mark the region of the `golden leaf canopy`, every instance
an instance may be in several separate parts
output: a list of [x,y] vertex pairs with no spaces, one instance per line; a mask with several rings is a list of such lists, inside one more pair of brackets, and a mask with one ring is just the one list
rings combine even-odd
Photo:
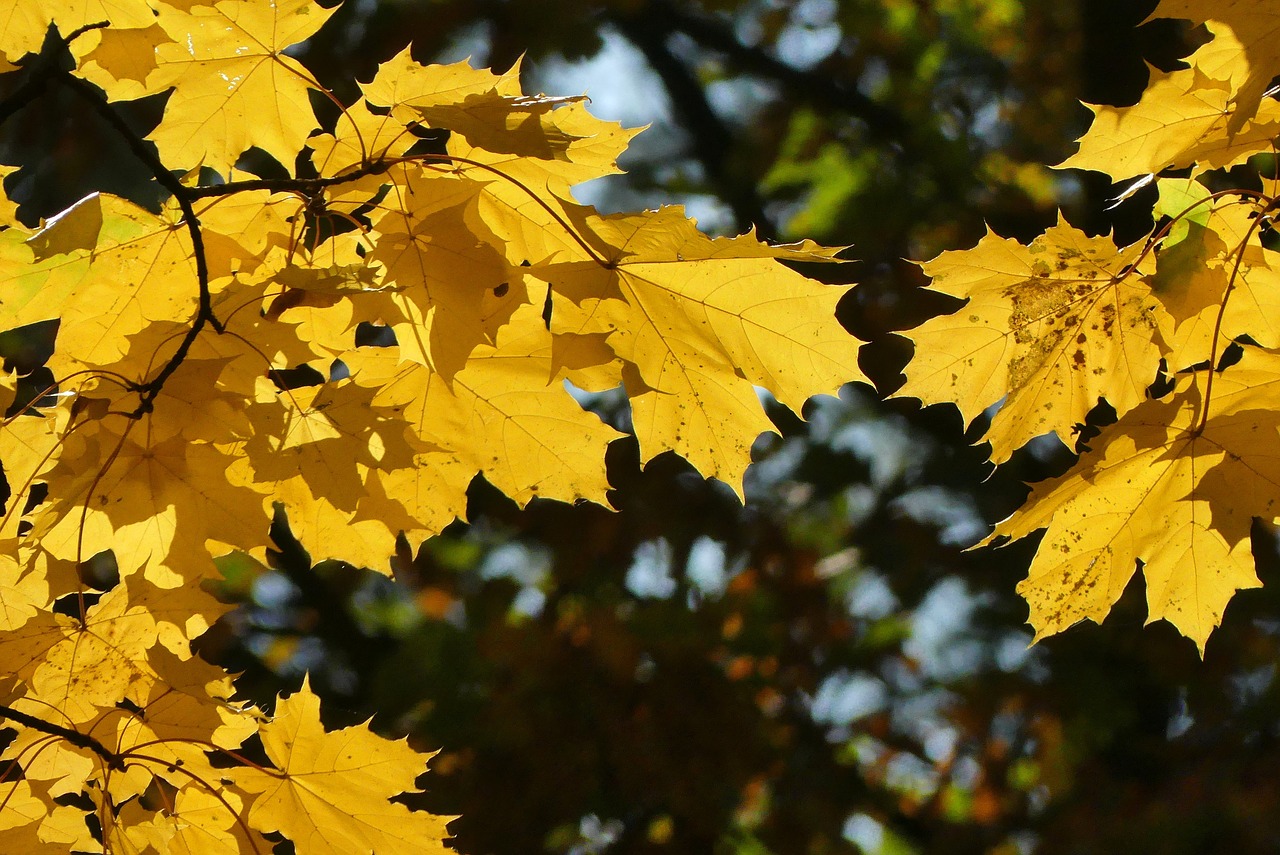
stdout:
[[[418,544],[466,513],[466,488],[479,475],[523,505],[537,498],[608,503],[605,449],[621,434],[579,403],[580,391],[624,390],[646,460],[670,450],[739,491],[753,440],[768,429],[760,389],[799,411],[806,399],[858,378],[857,343],[834,318],[842,289],[806,280],[782,261],[831,261],[835,250],[702,235],[679,208],[604,217],[572,200],[573,186],[611,173],[634,131],[592,117],[581,98],[522,94],[516,68],[500,76],[465,64],[421,66],[407,50],[385,62],[352,104],[338,104],[291,51],[318,31],[334,11],[309,0],[129,0],[18,2],[0,20],[3,71],[64,89],[121,136],[164,200],[154,209],[102,191],[31,227],[18,220],[15,203],[0,198],[0,329],[56,336],[42,374],[3,372],[0,458],[10,493],[0,525],[0,652],[6,677],[0,715],[19,735],[2,750],[9,783],[0,785],[0,849],[6,851],[267,852],[283,837],[300,853],[443,851],[448,819],[409,809],[400,797],[418,792],[429,754],[360,726],[327,730],[308,682],[267,715],[235,699],[230,676],[193,654],[191,643],[228,610],[207,588],[225,556],[264,560],[277,508],[312,553],[387,572],[399,537]],[[159,123],[143,134],[118,117],[119,102],[161,95]],[[106,556],[118,579],[100,580],[85,570]],[[278,163],[269,180],[245,170],[268,157]],[[322,123],[312,97],[339,107]],[[448,142],[423,151],[423,133]]]

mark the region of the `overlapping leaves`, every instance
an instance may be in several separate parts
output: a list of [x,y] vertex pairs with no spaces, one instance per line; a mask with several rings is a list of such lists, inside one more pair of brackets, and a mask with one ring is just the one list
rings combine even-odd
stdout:
[[[1276,31],[1276,16],[1263,5],[1222,0],[1164,0],[1154,15],[1188,18],[1205,25],[1214,38],[1193,52],[1183,70],[1155,71],[1140,103],[1125,108],[1093,107],[1095,118],[1078,151],[1061,166],[1104,171],[1118,182],[1139,176],[1135,186],[1157,183],[1156,227],[1146,239],[1126,248],[1060,224],[1027,246],[989,235],[970,251],[946,253],[923,266],[937,289],[966,301],[955,314],[932,319],[910,334],[917,346],[902,393],[930,402],[954,401],[968,420],[999,404],[986,437],[997,465],[1034,437],[1051,432],[1068,444],[1094,408],[1106,403],[1118,416],[1065,476],[1036,486],[1024,507],[998,526],[993,537],[1019,538],[1046,530],[1021,592],[1027,597],[1037,638],[1058,632],[1084,618],[1101,622],[1140,567],[1146,585],[1149,620],[1166,619],[1202,649],[1236,590],[1259,586],[1249,546],[1252,520],[1280,517],[1280,477],[1275,450],[1280,431],[1275,415],[1280,280],[1270,235],[1277,188],[1274,180],[1234,190],[1218,171],[1273,151],[1280,128],[1280,107],[1263,89],[1280,68],[1267,38]],[[1167,170],[1189,170],[1192,177],[1158,177]]]
[[[163,119],[144,138],[113,122],[168,196],[158,211],[97,193],[32,229],[17,221],[15,205],[0,199],[0,329],[55,340],[45,364],[4,376],[0,458],[9,490],[0,529],[0,655],[6,676],[0,714],[18,734],[0,757],[0,847],[6,851],[267,852],[283,837],[299,852],[426,852],[443,847],[445,820],[408,810],[395,797],[415,790],[427,757],[361,726],[326,732],[309,686],[279,701],[271,718],[236,700],[229,677],[192,655],[191,643],[227,610],[201,583],[217,576],[216,558],[235,550],[262,555],[277,506],[311,552],[386,571],[399,535],[416,544],[466,512],[466,487],[480,475],[522,504],[537,498],[608,503],[604,450],[619,434],[577,403],[570,389],[625,389],[645,461],[669,449],[738,489],[754,438],[769,427],[756,390],[763,387],[794,408],[856,376],[856,343],[833,319],[840,291],[806,280],[778,260],[829,261],[834,252],[809,244],[770,248],[750,236],[711,240],[675,209],[604,217],[571,201],[572,185],[611,173],[632,132],[591,117],[581,99],[522,95],[516,74],[418,65],[407,51],[394,58],[323,128],[308,99],[323,92],[301,63],[284,53],[321,27],[331,12],[309,0],[121,3],[17,3],[0,22],[0,53],[48,86],[61,83],[110,122],[111,102],[164,95]],[[291,178],[263,182],[237,169],[247,151],[274,158]],[[77,61],[69,79],[39,50],[51,25]]]

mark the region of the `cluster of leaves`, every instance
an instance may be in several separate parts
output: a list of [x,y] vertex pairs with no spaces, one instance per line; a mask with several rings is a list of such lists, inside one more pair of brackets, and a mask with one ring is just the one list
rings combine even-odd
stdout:
[[989,233],[972,250],[944,253],[923,266],[938,291],[967,301],[956,313],[930,320],[912,333],[917,350],[900,393],[930,403],[954,401],[969,422],[1000,402],[986,435],[997,465],[1035,437],[1050,433],[1069,443],[1104,400],[1116,418],[1062,477],[1036,485],[1025,506],[998,526],[987,542],[1046,530],[1026,580],[1020,584],[1038,639],[1085,619],[1103,620],[1140,565],[1146,585],[1149,621],[1165,619],[1203,648],[1235,590],[1260,586],[1250,549],[1253,519],[1275,520],[1280,493],[1275,386],[1280,377],[1280,331],[1275,322],[1280,294],[1280,257],[1271,247],[1280,183],[1273,179],[1234,181],[1226,171],[1256,155],[1272,154],[1280,126],[1280,108],[1265,88],[1280,69],[1280,58],[1267,40],[1276,27],[1276,13],[1248,4],[1199,0],[1164,0],[1151,17],[1177,17],[1204,25],[1212,37],[1175,71],[1155,72],[1139,103],[1125,108],[1099,107],[1078,152],[1060,166],[1102,171],[1118,182],[1134,179],[1120,200],[1153,183],[1158,190],[1155,226],[1146,238],[1124,248],[1060,222],[1026,246]]
[[[117,132],[164,197],[157,209],[98,193],[30,228],[7,200],[0,211],[0,330],[10,331],[0,448],[7,491],[0,531],[0,650],[7,678],[0,712],[12,734],[3,754],[0,842],[13,851],[266,851],[285,838],[300,852],[420,851],[445,839],[445,819],[409,809],[396,797],[415,791],[427,757],[358,726],[327,732],[309,685],[277,702],[271,716],[235,699],[230,675],[194,655],[191,643],[229,608],[206,589],[223,554],[266,552],[273,513],[283,509],[298,540],[315,553],[386,571],[399,538],[418,543],[466,512],[466,489],[477,473],[522,505],[537,497],[606,502],[605,447],[619,434],[578,405],[569,389],[624,388],[644,461],[670,449],[739,490],[753,440],[770,427],[754,387],[764,387],[792,408],[856,375],[856,343],[833,318],[841,290],[810,282],[777,260],[830,261],[835,252],[809,243],[771,248],[750,236],[710,240],[678,208],[605,217],[572,201],[571,186],[612,172],[632,133],[589,116],[581,99],[522,95],[515,70],[499,76],[463,64],[422,67],[406,51],[382,65],[357,100],[343,105],[285,50],[315,34],[331,13],[310,1],[186,3],[134,0],[109,4],[19,4],[0,29],[0,52],[22,82],[0,106],[0,119],[60,86]],[[112,102],[165,96],[163,119],[143,135]],[[31,340],[51,343],[32,357]]]

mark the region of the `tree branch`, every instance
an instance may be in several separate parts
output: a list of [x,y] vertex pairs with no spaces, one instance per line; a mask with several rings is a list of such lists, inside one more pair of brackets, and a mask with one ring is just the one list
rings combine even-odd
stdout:
[[284,192],[295,191],[305,193],[354,181],[367,175],[380,174],[386,171],[396,161],[380,159],[366,163],[355,169],[337,176],[308,178],[253,179],[192,187],[184,187],[182,191],[192,199],[227,196],[242,192],[261,190]]
[[74,745],[91,751],[105,761],[110,768],[120,771],[124,771],[125,765],[120,755],[111,751],[95,738],[75,730],[51,723],[37,717],[16,710],[6,705],[0,704],[0,718],[9,720],[49,735],[59,737]]
[[177,350],[153,378],[139,387],[141,401],[132,415],[137,418],[151,411],[156,397],[168,379],[181,364],[206,323],[219,332],[224,329],[213,312],[206,252],[198,219],[194,210],[192,193],[163,163],[151,145],[131,128],[92,85],[68,72],[64,72],[59,80],[85,102],[120,135],[136,158],[149,168],[158,183],[172,194],[183,213],[183,218],[191,238],[198,283],[198,310],[190,328],[179,343]]
[[883,142],[896,142],[906,146],[910,144],[911,126],[900,113],[873,100],[860,92],[825,74],[816,74],[790,65],[760,49],[745,45],[719,20],[690,11],[680,4],[661,0],[653,0],[644,11],[645,18],[669,33],[684,33],[704,47],[722,54],[735,66],[743,71],[778,81],[798,97],[840,110],[864,122],[872,139]]

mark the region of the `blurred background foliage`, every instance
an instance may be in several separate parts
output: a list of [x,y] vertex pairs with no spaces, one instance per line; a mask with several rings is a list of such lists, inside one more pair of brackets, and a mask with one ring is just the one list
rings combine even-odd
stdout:
[[[1145,62],[1169,68],[1203,36],[1166,20],[1138,27],[1155,3],[1100,0],[349,0],[300,56],[343,99],[411,39],[417,59],[522,68],[526,90],[591,94],[599,115],[650,126],[623,162],[628,175],[580,187],[580,197],[612,210],[680,201],[710,230],[854,245],[836,278],[861,283],[841,305],[842,321],[865,340],[861,362],[879,390],[856,384],[795,414],[770,404],[779,432],[758,441],[745,504],[669,455],[640,470],[634,442],[611,447],[612,510],[536,501],[523,511],[479,480],[472,487],[469,517],[413,554],[403,545],[389,578],[307,554],[278,518],[270,567],[238,554],[223,560],[227,596],[244,604],[204,639],[204,654],[241,672],[240,690],[261,700],[297,686],[308,671],[335,722],[365,720],[439,753],[421,806],[462,817],[451,825],[462,853],[724,853],[922,853],[1273,852],[1280,848],[1280,755],[1276,555],[1270,531],[1254,532],[1267,589],[1239,593],[1201,663],[1192,645],[1161,624],[1143,629],[1143,591],[1135,582],[1104,627],[1085,625],[1032,647],[1016,587],[1034,544],[964,551],[1021,502],[1029,482],[1064,470],[1070,451],[1037,441],[994,474],[955,409],[890,399],[912,347],[898,332],[952,306],[925,293],[914,260],[974,244],[985,228],[1026,241],[1055,220],[1060,205],[1073,225],[1133,240],[1151,226],[1147,196],[1105,212],[1105,177],[1051,171],[1089,122],[1080,102],[1132,104],[1146,83]],[[33,221],[98,188],[137,197],[145,176],[101,129],[51,98],[4,127],[0,161],[24,165],[5,185]],[[589,401],[605,419],[626,425],[619,401],[607,395]],[[145,129],[159,101],[129,105],[129,118]]]

